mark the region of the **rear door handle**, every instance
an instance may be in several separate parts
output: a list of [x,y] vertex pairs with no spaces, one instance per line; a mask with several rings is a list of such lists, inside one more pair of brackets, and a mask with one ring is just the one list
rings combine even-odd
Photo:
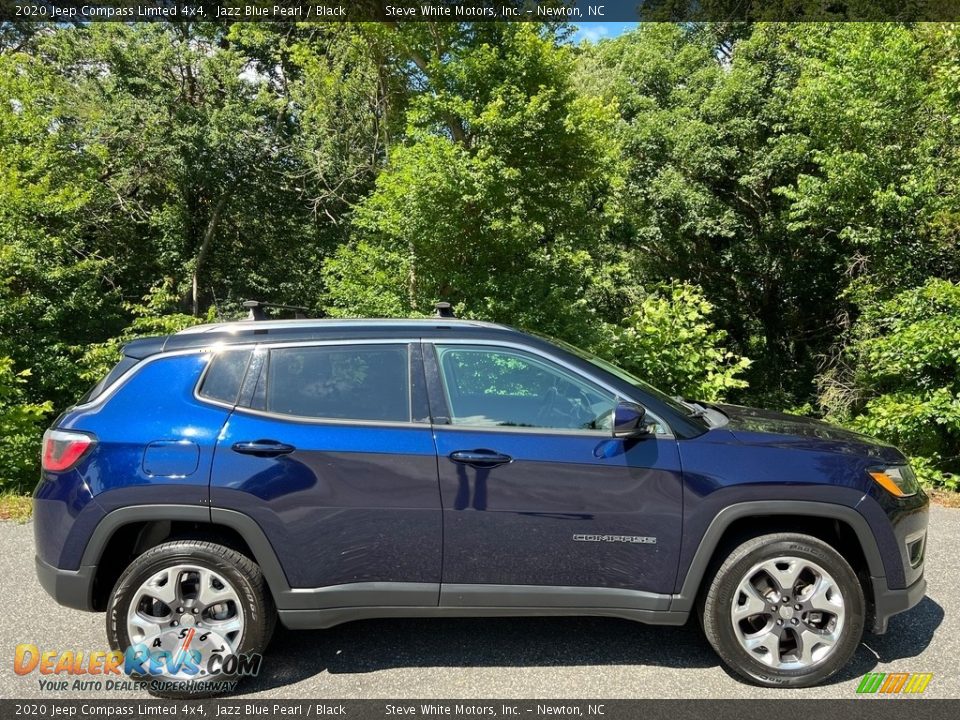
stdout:
[[480,468],[490,468],[510,463],[512,459],[510,456],[485,449],[479,449],[477,450],[464,450],[452,452],[449,457],[452,461]]
[[237,453],[267,458],[280,456],[292,453],[297,449],[294,446],[276,441],[270,440],[259,440],[255,441],[242,441],[235,443],[231,449]]

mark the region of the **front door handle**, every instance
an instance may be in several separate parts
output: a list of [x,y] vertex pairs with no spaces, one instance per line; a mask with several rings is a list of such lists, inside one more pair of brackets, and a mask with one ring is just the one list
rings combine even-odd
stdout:
[[255,441],[241,441],[236,443],[232,446],[232,450],[238,453],[256,456],[265,458],[274,457],[290,454],[296,450],[294,446],[276,441],[270,440],[259,440]]
[[490,468],[510,463],[512,459],[510,456],[485,449],[479,449],[475,450],[464,450],[452,452],[448,457],[455,462],[468,465],[479,468]]

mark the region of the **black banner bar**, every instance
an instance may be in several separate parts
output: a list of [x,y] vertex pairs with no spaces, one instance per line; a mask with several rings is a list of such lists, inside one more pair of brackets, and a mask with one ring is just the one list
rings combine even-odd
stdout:
[[775,21],[799,22],[884,21],[908,22],[960,20],[960,0],[555,0],[312,0],[194,0],[0,0],[0,22],[35,22],[159,21],[176,22],[304,22],[381,21],[414,22],[525,21],[591,23],[614,22],[695,22],[712,21],[735,22]]
[[701,720],[705,717],[715,720],[768,720],[780,717],[842,717],[846,720],[897,720],[923,714],[925,720],[944,720],[957,717],[960,704],[955,700],[900,699],[873,696],[850,700],[561,700],[484,699],[480,700],[339,700],[334,699],[270,700],[132,700],[124,701],[82,700],[0,700],[0,720],[31,718],[86,720],[129,718],[165,718],[169,720],[221,720],[225,718],[276,720],[304,719],[329,720],[337,719],[370,720],[403,718],[481,720],[485,718],[540,720],[546,718],[586,718],[591,720]]

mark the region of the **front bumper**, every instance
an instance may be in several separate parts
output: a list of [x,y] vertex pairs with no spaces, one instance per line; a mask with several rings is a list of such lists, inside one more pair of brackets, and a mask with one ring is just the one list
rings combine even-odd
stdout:
[[93,611],[92,590],[96,566],[81,566],[76,570],[64,570],[50,565],[37,556],[35,559],[37,576],[42,587],[50,595],[60,604],[71,608],[89,611]]
[[925,597],[926,589],[926,581],[922,573],[919,578],[909,587],[902,589],[890,589],[887,585],[886,578],[872,578],[874,600],[873,605],[873,623],[870,631],[876,634],[884,634],[887,630],[889,618],[914,607]]

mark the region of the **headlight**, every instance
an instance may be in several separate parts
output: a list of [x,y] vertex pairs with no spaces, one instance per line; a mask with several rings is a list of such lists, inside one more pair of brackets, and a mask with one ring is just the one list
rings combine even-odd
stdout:
[[914,495],[920,490],[915,473],[909,465],[900,466],[891,466],[870,468],[868,472],[873,479],[886,490],[897,497],[908,497]]

